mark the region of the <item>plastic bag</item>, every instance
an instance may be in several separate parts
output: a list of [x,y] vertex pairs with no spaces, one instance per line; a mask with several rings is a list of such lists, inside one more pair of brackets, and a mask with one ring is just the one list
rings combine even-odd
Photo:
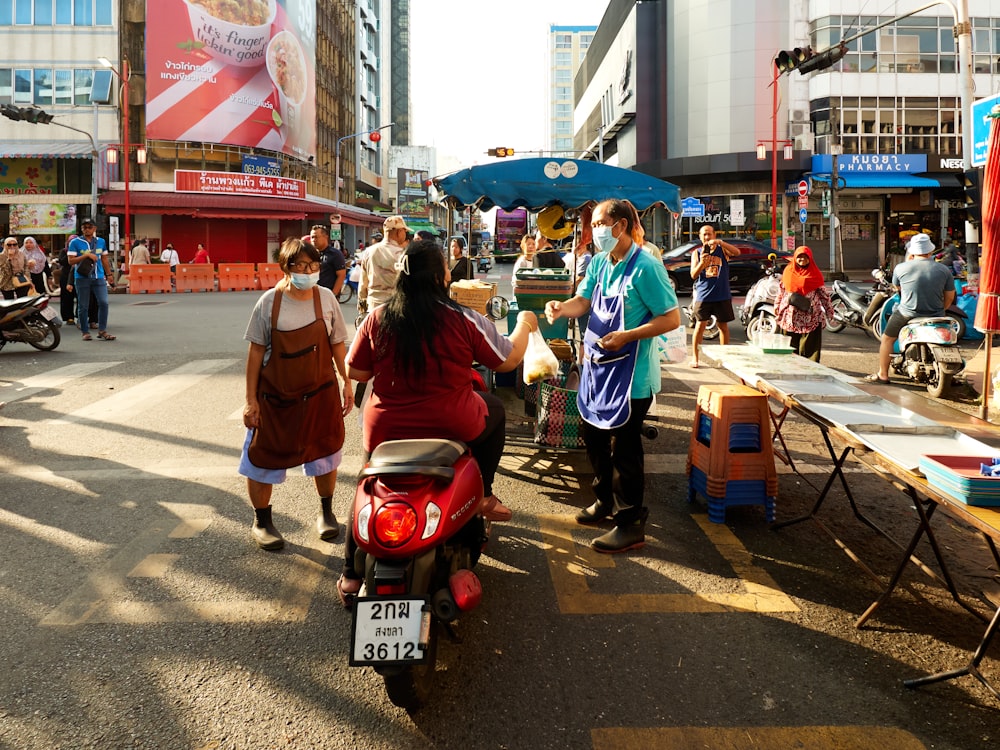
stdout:
[[559,373],[559,362],[538,329],[531,332],[523,362],[523,379],[526,384],[530,384],[554,377]]
[[660,356],[662,360],[672,363],[684,363],[687,359],[686,331],[683,325],[679,326],[659,336],[659,346]]

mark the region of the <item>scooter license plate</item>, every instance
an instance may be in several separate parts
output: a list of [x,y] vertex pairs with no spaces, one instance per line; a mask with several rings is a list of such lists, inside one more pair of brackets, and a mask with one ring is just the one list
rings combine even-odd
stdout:
[[40,310],[41,315],[47,320],[53,320],[57,315],[56,311],[46,306]]
[[426,662],[431,622],[431,610],[424,597],[401,597],[385,598],[357,598],[353,610],[351,648],[349,662],[351,666],[403,664],[420,664]]
[[960,364],[964,362],[964,360],[959,349],[951,347],[939,347],[934,350],[934,356],[938,361],[946,363],[955,363]]

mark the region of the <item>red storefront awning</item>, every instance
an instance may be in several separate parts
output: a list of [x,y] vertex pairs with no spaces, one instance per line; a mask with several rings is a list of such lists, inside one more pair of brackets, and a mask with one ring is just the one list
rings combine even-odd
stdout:
[[[382,226],[383,217],[341,207],[335,210],[332,206],[308,200],[238,195],[220,195],[201,193],[181,193],[166,191],[132,190],[129,194],[130,212],[136,214],[179,215],[213,219],[274,219],[291,220],[308,218],[328,223],[330,214],[335,212],[340,214],[344,223],[362,226]],[[124,210],[125,191],[114,190],[103,193],[98,202],[109,209],[111,213],[119,213]]]

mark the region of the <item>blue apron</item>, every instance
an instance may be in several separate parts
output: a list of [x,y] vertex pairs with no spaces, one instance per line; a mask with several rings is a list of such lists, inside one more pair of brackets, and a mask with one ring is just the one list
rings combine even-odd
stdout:
[[[603,278],[594,285],[588,326],[584,336],[584,360],[577,400],[578,407],[582,418],[594,427],[608,429],[620,427],[628,421],[631,411],[631,391],[639,344],[636,340],[613,352],[601,348],[598,343],[604,335],[625,330],[624,323],[625,302],[624,289],[642,250],[633,245],[632,254],[616,289],[608,288],[608,296],[604,294]],[[610,275],[611,267],[610,261],[603,270]],[[653,315],[649,314],[642,322],[648,322]]]

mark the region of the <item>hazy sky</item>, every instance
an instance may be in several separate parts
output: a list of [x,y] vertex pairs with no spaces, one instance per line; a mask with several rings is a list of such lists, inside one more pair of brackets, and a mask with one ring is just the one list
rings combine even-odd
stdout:
[[410,0],[410,24],[411,144],[435,146],[438,151],[439,171],[448,171],[447,156],[456,157],[463,166],[494,161],[484,153],[489,147],[508,146],[519,152],[545,148],[548,30],[550,25],[599,25],[609,0]]

